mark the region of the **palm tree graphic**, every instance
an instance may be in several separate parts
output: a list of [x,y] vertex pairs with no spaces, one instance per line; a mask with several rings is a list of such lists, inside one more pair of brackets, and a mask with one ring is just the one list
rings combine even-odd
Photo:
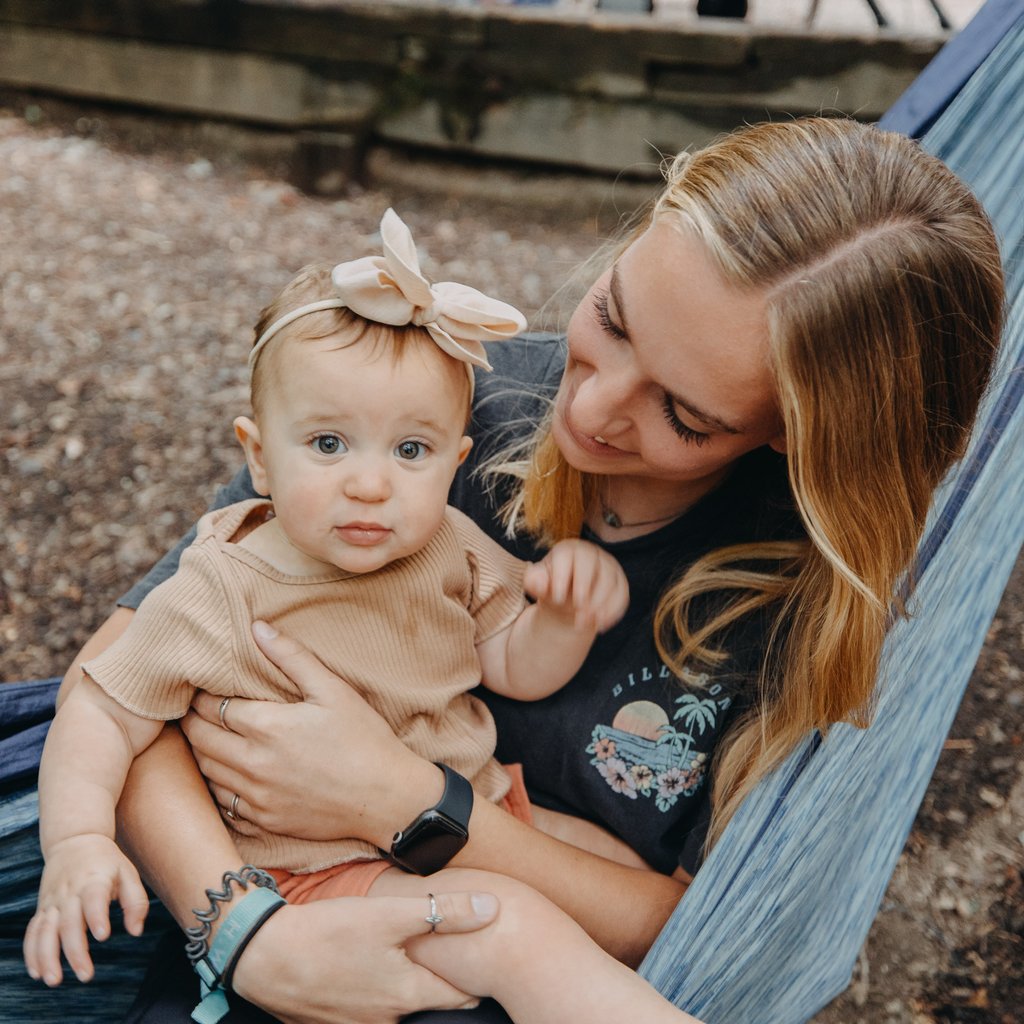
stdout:
[[718,706],[715,700],[710,698],[701,698],[688,692],[675,700],[680,706],[673,714],[673,721],[681,721],[681,727],[686,729],[685,734],[670,725],[661,726],[661,734],[657,741],[658,745],[670,744],[678,763],[684,765],[688,764],[690,752],[694,744],[694,728],[702,736],[709,727],[714,725],[718,711]]

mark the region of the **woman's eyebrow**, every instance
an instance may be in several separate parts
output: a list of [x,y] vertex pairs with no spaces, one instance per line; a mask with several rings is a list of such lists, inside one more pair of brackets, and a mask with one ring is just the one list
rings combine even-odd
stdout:
[[[665,392],[674,404],[678,405],[697,420],[722,432],[735,435],[742,434],[742,429],[726,422],[720,418],[704,411],[686,399],[664,388]],[[613,300],[620,330],[628,337],[629,333],[624,305],[622,299],[618,268],[618,264],[614,264],[608,288]]]

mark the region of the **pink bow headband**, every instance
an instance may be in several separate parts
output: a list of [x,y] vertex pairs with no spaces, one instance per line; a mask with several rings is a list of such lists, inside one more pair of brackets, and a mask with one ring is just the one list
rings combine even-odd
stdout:
[[266,343],[284,327],[306,314],[333,308],[347,308],[367,320],[394,326],[421,325],[445,353],[466,364],[471,375],[471,364],[491,371],[482,342],[509,339],[524,331],[527,324],[522,314],[513,307],[465,285],[447,281],[432,286],[421,274],[416,250],[410,230],[390,207],[381,220],[383,256],[361,258],[335,266],[331,274],[336,296],[297,307],[271,324],[256,341],[249,355],[250,371]]

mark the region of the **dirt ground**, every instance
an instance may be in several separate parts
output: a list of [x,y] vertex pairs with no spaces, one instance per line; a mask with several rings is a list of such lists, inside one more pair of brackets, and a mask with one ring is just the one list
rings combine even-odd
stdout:
[[[284,182],[273,138],[245,163],[229,156],[231,138],[198,126],[136,118],[9,95],[0,97],[0,499],[4,554],[0,576],[0,680],[58,675],[123,590],[183,532],[240,462],[229,423],[246,406],[245,353],[256,312],[300,265],[315,258],[336,260],[376,252],[378,219],[393,203],[427,254],[424,269],[433,279],[460,278],[519,305],[535,322],[544,300],[642,198],[649,186],[433,164],[394,154],[373,154],[370,187],[354,188],[340,201],[304,197]],[[1018,565],[849,991],[817,1017],[827,1024],[1008,1024],[1021,1020],[1024,1001],[1024,775],[1020,750],[1024,733],[1024,570]]]

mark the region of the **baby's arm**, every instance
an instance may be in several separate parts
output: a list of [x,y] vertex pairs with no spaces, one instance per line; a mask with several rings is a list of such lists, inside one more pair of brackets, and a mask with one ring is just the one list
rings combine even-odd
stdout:
[[524,574],[524,589],[534,600],[507,629],[478,645],[483,684],[494,691],[519,700],[538,700],[556,691],[574,675],[585,659],[596,635],[610,628],[623,616],[628,604],[628,584],[622,568],[612,556],[595,545],[581,540],[568,540],[557,543],[542,561],[530,566]]
[[114,843],[116,806],[130,763],[158,736],[164,722],[140,718],[123,709],[92,680],[85,676],[62,704],[48,733],[39,774],[40,842],[45,863],[36,911],[27,929],[24,946],[25,960],[30,975],[54,986],[62,981],[60,947],[80,981],[86,981],[93,976],[85,932],[86,925],[98,941],[110,935],[109,904],[116,897],[124,912],[125,928],[132,934],[140,934],[149,902],[136,869]]
[[653,870],[647,862],[627,843],[600,826],[575,816],[550,810],[537,805],[531,805],[532,823],[539,830],[561,841],[625,866]]

